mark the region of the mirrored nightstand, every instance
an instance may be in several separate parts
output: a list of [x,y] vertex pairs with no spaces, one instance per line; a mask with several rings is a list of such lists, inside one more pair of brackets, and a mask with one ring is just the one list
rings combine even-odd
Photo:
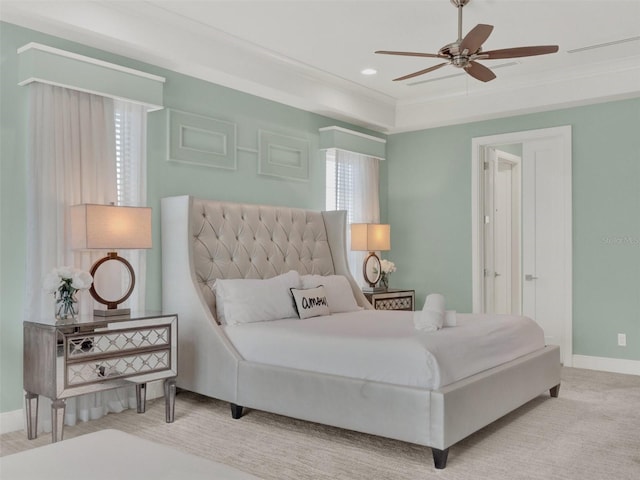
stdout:
[[144,414],[147,382],[164,380],[167,424],[173,422],[175,401],[177,366],[177,315],[146,312],[128,316],[109,317],[79,316],[69,320],[58,321],[24,322],[24,387],[26,395],[27,432],[29,440],[37,437],[37,414],[38,396],[42,395],[52,400],[52,442],[62,440],[66,398],[132,385],[136,386],[137,411]]
[[364,292],[365,296],[375,309],[380,310],[404,310],[413,311],[415,302],[415,290],[393,289],[387,289],[386,291],[376,292]]

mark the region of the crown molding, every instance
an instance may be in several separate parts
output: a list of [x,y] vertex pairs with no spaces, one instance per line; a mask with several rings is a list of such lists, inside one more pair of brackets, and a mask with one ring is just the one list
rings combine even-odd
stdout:
[[506,78],[495,84],[472,84],[460,89],[459,79],[447,79],[452,87],[434,96],[408,100],[399,100],[297,61],[190,19],[182,18],[154,4],[143,2],[120,3],[74,2],[9,2],[2,5],[2,20],[110,52],[270,100],[384,133],[411,131],[640,96],[640,56],[629,57],[617,62],[598,64],[598,70],[576,69],[564,77],[542,72],[523,81],[514,79],[512,85],[505,89]]

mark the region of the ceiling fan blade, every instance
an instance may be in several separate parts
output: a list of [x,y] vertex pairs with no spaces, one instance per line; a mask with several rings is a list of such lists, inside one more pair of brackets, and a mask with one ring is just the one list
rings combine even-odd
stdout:
[[459,50],[464,53],[464,50],[468,50],[468,54],[472,54],[476,52],[489,37],[494,27],[492,25],[482,24],[478,24],[465,36],[460,45]]
[[478,80],[485,82],[491,81],[497,77],[490,69],[479,63],[474,61],[470,61],[468,66],[464,67],[465,71],[470,75]]
[[534,46],[510,48],[483,52],[480,53],[483,59],[505,59],[548,54],[555,53],[560,49],[557,45],[545,45],[543,46]]
[[406,56],[426,57],[430,58],[449,58],[443,55],[427,53],[415,52],[390,51],[384,51],[380,50],[373,53],[378,54]]
[[429,68],[412,73],[398,78],[396,78],[392,81],[400,81],[404,80],[425,74],[438,69],[444,66],[449,64],[449,62],[446,62],[439,64]]

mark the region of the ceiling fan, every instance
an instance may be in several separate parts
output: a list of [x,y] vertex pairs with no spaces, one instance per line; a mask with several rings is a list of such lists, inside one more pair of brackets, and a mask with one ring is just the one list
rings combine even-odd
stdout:
[[449,0],[458,10],[458,39],[454,42],[443,46],[437,54],[414,52],[388,51],[375,51],[376,54],[423,57],[444,59],[447,61],[437,65],[394,79],[394,81],[401,81],[428,73],[447,65],[451,65],[463,69],[466,73],[480,81],[487,82],[496,78],[495,74],[488,68],[476,61],[513,58],[548,54],[557,52],[559,48],[557,45],[529,46],[487,51],[482,52],[482,45],[489,37],[494,27],[492,25],[478,24],[462,39],[462,9],[471,0]]

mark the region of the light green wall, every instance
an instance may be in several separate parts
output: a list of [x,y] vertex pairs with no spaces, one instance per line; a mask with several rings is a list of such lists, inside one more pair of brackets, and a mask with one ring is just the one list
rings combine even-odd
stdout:
[[0,262],[0,412],[16,409],[20,407],[22,388],[22,316],[25,297],[24,285],[25,277],[24,271],[26,250],[25,246],[26,176],[25,156],[27,109],[26,98],[17,86],[18,70],[16,50],[18,46],[7,37],[8,32],[4,24],[0,24],[0,46],[1,50],[0,65]]
[[161,309],[160,198],[171,195],[190,194],[225,200],[293,206],[321,210],[324,206],[324,164],[318,151],[319,128],[336,125],[370,134],[374,133],[342,122],[296,109],[149,65],[5,23],[0,23],[1,63],[1,129],[2,135],[0,177],[1,184],[0,253],[1,274],[0,309],[1,352],[0,363],[0,413],[15,410],[22,407],[22,326],[24,302],[34,295],[43,295],[41,291],[25,292],[24,283],[26,223],[25,225],[27,88],[18,86],[17,48],[29,42],[37,42],[166,77],[164,103],[166,107],[237,123],[238,145],[244,148],[258,150],[258,129],[309,139],[310,145],[310,177],[308,182],[292,181],[257,175],[257,153],[239,150],[237,171],[230,171],[166,161],[166,121],[163,111],[149,114],[148,133],[148,205],[153,208],[153,248],[147,254],[147,308]]
[[[640,360],[640,98],[628,100],[393,135],[389,136],[387,145],[388,217],[392,230],[392,250],[388,255],[399,267],[392,279],[393,287],[416,288],[419,307],[429,291],[445,294],[449,308],[468,313],[472,309],[471,250],[471,141],[475,137],[567,125],[572,125],[573,171],[573,354]],[[617,333],[626,333],[628,346],[624,348],[617,346]]]

